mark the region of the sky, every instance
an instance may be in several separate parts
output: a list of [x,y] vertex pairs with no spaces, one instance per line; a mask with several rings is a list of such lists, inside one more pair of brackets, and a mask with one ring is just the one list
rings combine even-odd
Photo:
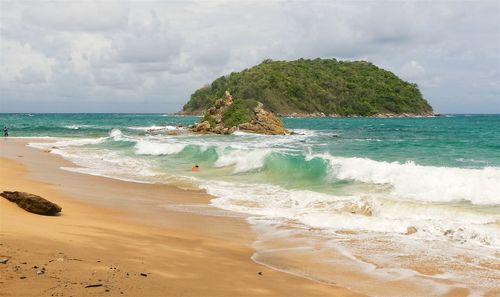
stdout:
[[500,113],[500,1],[244,1],[106,1],[49,1],[29,2],[0,0],[0,112],[174,112],[180,110],[195,90],[223,75],[251,67],[266,59],[293,60],[300,58],[334,58],[344,60],[365,60],[390,71],[408,81],[418,84],[424,96],[438,113]]

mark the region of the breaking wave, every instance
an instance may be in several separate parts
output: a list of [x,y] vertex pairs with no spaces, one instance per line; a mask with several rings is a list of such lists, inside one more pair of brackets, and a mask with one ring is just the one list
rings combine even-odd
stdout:
[[217,160],[214,165],[217,167],[234,166],[234,172],[236,173],[249,171],[261,168],[264,164],[266,158],[272,151],[268,149],[260,149],[256,150],[252,150],[248,151],[242,150],[238,150],[232,151],[226,154],[222,154]]
[[162,143],[158,142],[144,141],[141,140],[136,143],[135,148],[135,153],[141,155],[152,155],[156,156],[161,155],[167,155],[176,154],[182,151],[186,146],[185,144],[171,143]]

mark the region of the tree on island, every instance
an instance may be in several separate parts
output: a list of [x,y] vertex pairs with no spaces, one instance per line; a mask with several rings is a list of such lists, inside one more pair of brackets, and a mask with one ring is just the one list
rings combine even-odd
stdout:
[[417,85],[404,81],[391,72],[380,68],[367,61],[339,61],[335,59],[301,59],[294,61],[274,61],[269,59],[265,60],[260,64],[245,70],[220,77],[211,83],[195,91],[183,108],[183,114],[201,114],[223,96],[225,91],[229,90],[234,97],[243,100],[252,100],[262,102],[265,108],[280,115],[304,114],[318,114],[346,116],[371,116],[379,114],[399,114],[432,115],[432,108],[423,97]]

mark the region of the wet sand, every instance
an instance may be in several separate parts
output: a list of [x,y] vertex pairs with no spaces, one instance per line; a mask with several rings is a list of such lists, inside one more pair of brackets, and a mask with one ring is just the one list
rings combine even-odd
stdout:
[[25,191],[42,196],[62,206],[62,215],[51,217],[32,214],[0,197],[0,259],[8,259],[7,264],[0,264],[0,296],[361,296],[344,288],[323,284],[267,268],[252,261],[254,235],[243,217],[221,215],[220,211],[207,205],[210,197],[201,191],[183,190],[173,186],[128,182],[65,171],[59,167],[73,167],[71,163],[47,152],[25,147],[27,139],[1,139],[0,144],[0,191],[11,190]]

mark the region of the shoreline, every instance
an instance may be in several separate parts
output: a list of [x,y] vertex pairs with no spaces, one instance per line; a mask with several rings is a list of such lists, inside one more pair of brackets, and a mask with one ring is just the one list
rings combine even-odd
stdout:
[[[313,228],[305,229],[292,227],[293,223],[276,226],[256,223],[254,218],[210,205],[209,202],[213,197],[200,190],[183,190],[174,185],[165,184],[159,180],[155,183],[147,183],[140,181],[125,181],[114,176],[106,177],[81,170],[70,170],[78,166],[57,154],[49,154],[50,150],[43,150],[32,147],[25,147],[28,142],[38,141],[31,138],[25,139],[5,139],[0,146],[1,155],[24,163],[29,169],[29,178],[52,185],[63,194],[88,206],[120,212],[120,220],[147,227],[164,229],[186,235],[217,240],[229,245],[236,245],[248,248],[245,260],[249,260],[258,266],[316,283],[337,288],[345,288],[349,294],[356,296],[360,293],[372,296],[400,296],[399,292],[406,292],[407,296],[421,296],[425,292],[434,296],[468,296],[482,291],[468,282],[463,283],[439,276],[447,271],[446,265],[435,264],[432,256],[421,258],[411,253],[405,256],[405,245],[400,246],[403,260],[408,264],[406,269],[397,262],[375,263],[368,254],[384,255],[385,251],[391,254],[391,240],[368,233],[344,237],[342,232],[333,237]],[[324,238],[340,239],[343,243],[339,246],[329,244]],[[486,260],[478,269],[496,266],[495,261]],[[486,296],[494,296],[497,290],[493,288],[482,292]],[[358,240],[364,237],[374,244],[365,245],[363,241]],[[472,271],[476,269],[467,265],[460,268]],[[51,139],[41,138],[41,142],[51,142]],[[154,238],[149,241],[158,243]]]
[[330,114],[328,115],[321,112],[315,112],[317,113],[305,114],[301,113],[283,114],[278,114],[279,117],[286,118],[338,118],[342,119],[351,118],[372,118],[370,119],[379,118],[426,118],[443,117],[447,117],[447,115],[442,113],[422,114],[404,113],[400,114],[384,113],[378,113],[370,116],[354,115],[356,114],[350,115],[345,116],[337,114]]
[[[27,140],[9,139],[2,141],[0,147],[1,177],[0,190],[18,190],[37,194],[61,205],[63,209],[61,216],[47,217],[30,214],[4,199],[0,200],[1,215],[0,224],[0,258],[9,258],[8,263],[0,265],[2,289],[0,296],[50,296],[54,294],[92,296],[98,292],[111,296],[132,296],[136,295],[161,296],[167,292],[171,296],[362,296],[346,289],[312,281],[260,265],[252,261],[254,235],[249,226],[242,218],[200,214],[166,208],[156,209],[159,203],[172,206],[193,205],[216,209],[207,204],[211,197],[201,191],[182,190],[173,186],[135,183],[61,170],[62,166],[75,166],[58,156],[35,149],[26,147]],[[42,275],[37,275],[35,266],[47,268]],[[141,209],[136,208],[138,198],[145,207]],[[102,284],[98,287],[85,289],[85,285]]]
[[[410,113],[396,114],[387,113],[389,114],[377,114],[370,116],[352,115],[344,116],[336,114],[332,114],[328,115],[321,112],[315,112],[317,113],[306,114],[302,113],[280,114],[275,114],[280,118],[317,118],[337,118],[341,119],[354,118],[368,118],[372,119],[379,118],[427,118],[444,117],[448,117],[448,114],[441,113],[425,114],[414,114]],[[182,113],[184,112],[166,113],[170,116],[185,116],[204,117],[205,111],[201,113],[196,112],[192,113],[190,112]]]

